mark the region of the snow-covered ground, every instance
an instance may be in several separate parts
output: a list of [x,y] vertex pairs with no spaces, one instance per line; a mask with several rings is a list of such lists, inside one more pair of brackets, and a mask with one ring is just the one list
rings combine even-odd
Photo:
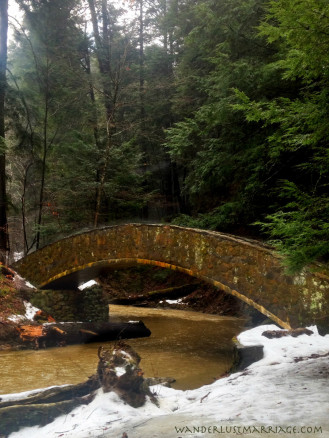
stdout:
[[8,318],[10,321],[18,323],[18,322],[26,320],[33,320],[36,313],[36,312],[40,310],[32,305],[32,304],[26,301],[24,301],[25,309],[25,314],[23,315],[16,315],[16,314],[9,317]]
[[[53,438],[57,437],[72,438],[102,437],[121,438],[124,432],[131,438],[187,438],[216,436],[223,437],[234,437],[238,436],[257,437],[264,436],[329,437],[329,349],[329,334],[323,337],[318,334],[316,327],[309,327],[315,333],[311,336],[305,335],[294,338],[289,336],[278,339],[268,339],[261,335],[265,330],[279,329],[273,325],[256,327],[240,334],[238,338],[242,345],[264,345],[264,358],[242,371],[195,390],[183,391],[157,386],[152,388],[158,395],[160,405],[159,409],[149,401],[142,408],[135,409],[123,403],[116,394],[99,391],[92,403],[75,409],[70,414],[59,417],[51,423],[43,427],[25,428],[11,434],[9,438]],[[1,396],[4,401],[7,396]]]

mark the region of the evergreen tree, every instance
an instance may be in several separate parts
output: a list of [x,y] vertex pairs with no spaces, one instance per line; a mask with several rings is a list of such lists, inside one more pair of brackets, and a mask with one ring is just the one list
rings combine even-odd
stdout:
[[299,83],[298,92],[291,96],[282,95],[270,102],[254,99],[250,95],[240,94],[247,117],[252,123],[261,121],[264,127],[271,127],[272,133],[265,141],[271,155],[281,160],[289,158],[291,170],[278,187],[280,197],[272,212],[262,224],[264,230],[268,231],[277,247],[287,256],[286,262],[290,270],[294,271],[298,270],[310,261],[318,259],[327,260],[329,255],[329,232],[328,217],[329,207],[328,186],[329,182],[328,163],[328,143],[329,137],[328,100],[329,90],[328,69],[329,57],[327,49],[329,42],[329,7],[326,1],[293,0],[285,1],[270,1],[267,15],[259,29],[261,35],[265,36],[269,42],[279,44],[281,54],[271,68],[282,69],[282,80],[290,81],[292,87]]
[[234,232],[251,232],[250,228],[245,230],[268,206],[271,200],[268,196],[269,190],[279,176],[280,163],[273,162],[263,142],[267,132],[261,131],[259,123],[249,124],[244,120],[244,114],[233,106],[238,101],[233,88],[238,88],[251,95],[272,99],[279,90],[287,89],[287,84],[281,81],[278,71],[267,67],[276,55],[276,47],[267,45],[264,39],[259,38],[255,29],[264,15],[263,1],[223,0],[219,2],[208,0],[197,4],[193,9],[196,25],[185,39],[185,44],[178,70],[178,92],[175,98],[177,115],[190,114],[168,131],[167,145],[173,158],[177,161],[183,170],[181,174],[193,217],[178,217],[177,223]]
[[[11,98],[15,95],[17,104],[13,111],[13,127],[19,140],[15,151],[29,157],[30,162],[26,167],[23,179],[24,204],[22,207],[25,248],[26,252],[33,246],[40,247],[42,233],[49,233],[49,226],[54,221],[53,215],[57,208],[54,204],[56,196],[51,190],[51,163],[56,161],[56,149],[58,145],[72,140],[72,131],[78,131],[81,121],[79,115],[86,102],[85,82],[81,79],[80,50],[81,36],[72,13],[76,1],[55,0],[57,2],[22,2],[21,5],[25,13],[25,23],[16,30],[16,46],[12,55],[11,71],[12,87]],[[35,204],[31,209],[34,216],[34,236],[27,240],[26,222],[27,218],[27,197],[29,184],[32,188],[34,199],[36,190],[39,194]]]

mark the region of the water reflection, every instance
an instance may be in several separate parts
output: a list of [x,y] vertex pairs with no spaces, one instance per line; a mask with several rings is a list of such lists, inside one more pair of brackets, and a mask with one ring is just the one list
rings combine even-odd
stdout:
[[[149,377],[174,377],[177,381],[173,386],[180,389],[192,389],[211,382],[218,378],[230,368],[232,361],[233,346],[231,339],[243,329],[245,321],[241,319],[204,314],[187,311],[149,309],[120,306],[110,306],[110,314],[113,319],[122,321],[137,320],[142,319],[152,333],[151,337],[146,338],[127,340],[129,344],[133,346],[142,358],[141,365],[145,375]],[[97,351],[100,344],[77,345],[34,351],[0,352],[0,370],[1,382],[0,393],[17,392],[54,385],[82,382],[95,372],[98,360]],[[102,344],[104,348],[113,342]]]

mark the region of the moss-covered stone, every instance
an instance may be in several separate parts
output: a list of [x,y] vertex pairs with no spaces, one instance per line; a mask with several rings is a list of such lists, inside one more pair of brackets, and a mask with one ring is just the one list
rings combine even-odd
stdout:
[[67,290],[63,291],[59,290],[37,290],[30,296],[30,300],[33,305],[52,315],[55,320],[64,322],[71,321],[82,321],[87,322],[108,321],[108,303],[103,297],[102,289],[98,287],[93,287],[82,291],[78,290]]
[[68,276],[71,282],[79,284],[82,271],[84,279],[95,278],[104,267],[118,267],[139,264],[152,265],[179,271],[206,281],[235,296],[262,313],[284,328],[295,327],[323,322],[327,316],[327,310],[329,302],[329,277],[324,268],[317,266],[317,270],[305,269],[298,275],[287,275],[282,267],[281,258],[270,248],[257,242],[220,233],[165,225],[135,224],[128,224],[96,230],[67,238],[46,247],[26,257],[15,264],[17,271],[34,284],[44,287]]

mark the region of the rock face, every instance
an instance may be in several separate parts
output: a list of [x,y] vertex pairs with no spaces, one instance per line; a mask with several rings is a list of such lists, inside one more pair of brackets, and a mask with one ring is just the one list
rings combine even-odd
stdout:
[[156,404],[156,398],[151,392],[148,385],[144,379],[142,371],[139,366],[141,358],[130,346],[121,341],[111,350],[104,350],[101,346],[98,351],[99,361],[97,372],[100,382],[104,392],[108,392],[113,391],[118,394],[120,398],[133,407],[137,408],[143,405],[146,400],[146,396],[149,396],[152,401]]

